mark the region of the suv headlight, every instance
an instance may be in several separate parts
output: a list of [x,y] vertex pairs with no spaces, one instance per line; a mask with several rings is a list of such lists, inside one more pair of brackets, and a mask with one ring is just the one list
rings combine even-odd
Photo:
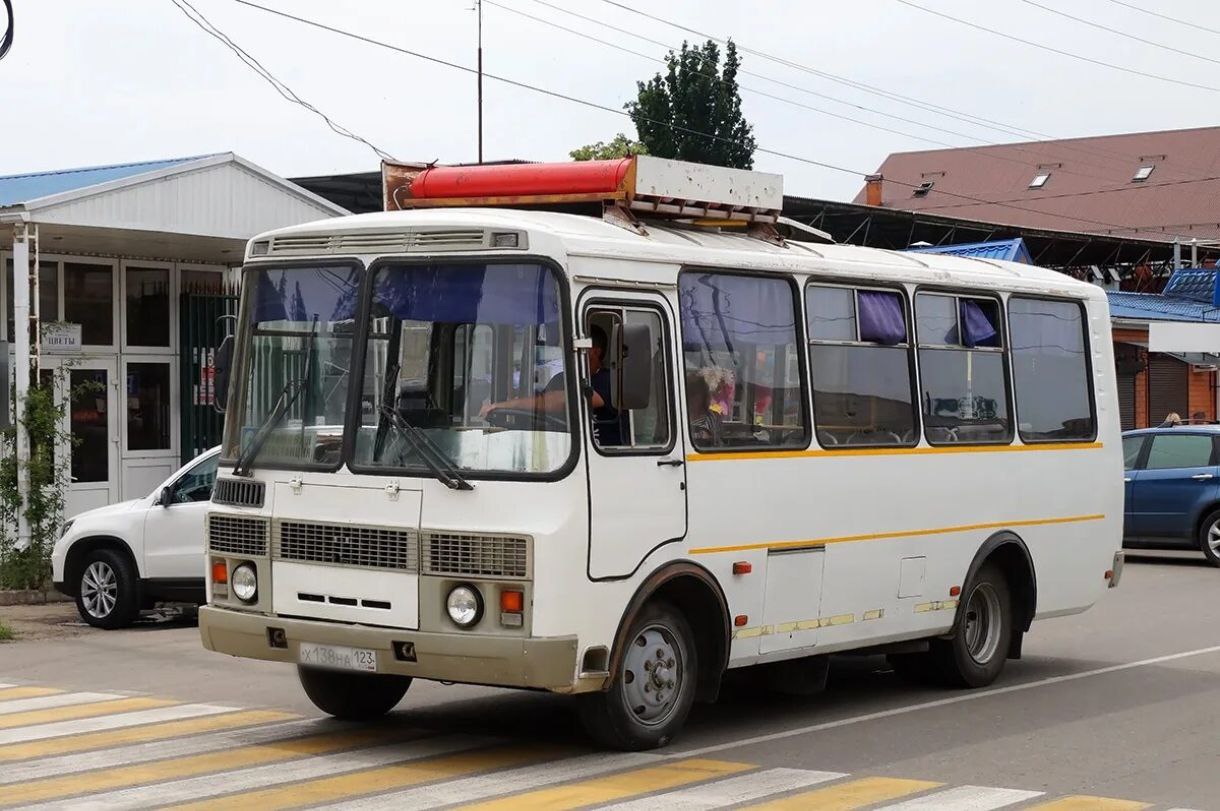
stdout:
[[69,519],[71,520],[66,521],[62,526],[61,532],[59,537],[62,538],[68,534],[72,527],[74,523],[74,519]]

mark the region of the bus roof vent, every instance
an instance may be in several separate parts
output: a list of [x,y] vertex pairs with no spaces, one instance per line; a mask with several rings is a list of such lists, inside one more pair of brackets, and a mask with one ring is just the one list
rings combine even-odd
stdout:
[[605,219],[635,228],[634,215],[685,221],[700,225],[774,225],[783,207],[783,181],[781,175],[670,160],[641,155],[622,159],[580,162],[431,167],[383,161],[382,167],[385,210],[446,207],[526,207],[589,212],[589,204],[600,204]]
[[[490,234],[482,229],[459,229],[437,230],[420,230],[378,231],[315,235],[291,235],[272,238],[268,253],[272,256],[296,256],[325,254],[388,254],[421,251],[435,252],[448,250],[457,251],[488,249],[493,247]],[[494,247],[505,247],[500,243]]]

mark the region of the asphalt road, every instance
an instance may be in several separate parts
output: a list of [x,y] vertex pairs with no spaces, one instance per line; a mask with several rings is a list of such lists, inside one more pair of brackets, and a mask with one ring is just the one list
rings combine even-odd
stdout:
[[[1011,663],[997,685],[977,692],[917,688],[899,681],[877,657],[836,659],[828,691],[805,700],[734,690],[715,706],[697,707],[685,734],[667,750],[643,756],[589,753],[568,700],[558,696],[417,683],[388,722],[365,731],[322,719],[302,695],[291,667],[230,659],[203,651],[191,621],[152,622],[120,633],[83,629],[0,645],[0,697],[0,806],[47,803],[46,807],[146,807],[195,800],[220,808],[224,792],[231,807],[294,807],[339,804],[404,808],[503,800],[497,807],[582,807],[636,801],[640,807],[701,808],[768,802],[774,807],[972,809],[1045,807],[1069,809],[1220,808],[1220,572],[1190,554],[1131,558],[1121,586],[1085,615],[1040,622],[1026,639],[1024,659]],[[144,713],[142,724],[112,721],[123,714]],[[63,620],[64,612],[46,611],[38,622]]]

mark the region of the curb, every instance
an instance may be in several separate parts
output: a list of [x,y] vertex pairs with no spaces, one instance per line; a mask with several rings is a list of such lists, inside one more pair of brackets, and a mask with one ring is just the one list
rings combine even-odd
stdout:
[[37,605],[70,601],[70,598],[52,589],[53,590],[0,590],[0,606],[31,605]]

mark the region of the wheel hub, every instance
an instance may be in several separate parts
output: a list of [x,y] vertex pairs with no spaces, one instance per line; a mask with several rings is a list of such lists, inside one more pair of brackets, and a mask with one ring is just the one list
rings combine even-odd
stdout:
[[117,578],[112,568],[102,561],[95,561],[86,569],[81,581],[81,599],[86,611],[92,616],[98,619],[103,619],[111,614],[117,601]]
[[640,722],[651,725],[663,722],[673,709],[682,686],[682,665],[679,651],[667,629],[654,626],[642,630],[628,650],[624,664],[623,679],[626,699],[631,712]]
[[992,584],[984,582],[979,584],[972,592],[966,606],[964,636],[967,651],[976,664],[985,665],[991,662],[997,652],[1001,635],[1003,618],[998,594]]

